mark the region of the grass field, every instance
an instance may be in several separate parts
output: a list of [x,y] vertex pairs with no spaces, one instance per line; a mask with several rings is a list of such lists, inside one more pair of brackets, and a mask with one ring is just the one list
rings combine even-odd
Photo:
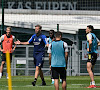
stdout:
[[[51,85],[51,81],[50,76],[45,76],[45,80],[47,85],[45,86],[41,86],[41,80],[39,77],[38,79],[35,87],[33,87],[31,83],[34,79],[34,76],[13,76],[12,79],[12,84],[13,90],[55,90],[54,85]],[[69,77],[68,75],[67,80],[67,90],[92,90],[84,87],[90,86],[89,85],[90,80],[89,76],[74,76],[76,77],[73,76]],[[4,75],[0,80],[0,90],[8,90],[8,86],[6,77]],[[100,76],[95,76],[96,85],[99,86],[100,86]],[[91,89],[94,90],[100,90],[100,88],[94,88],[96,89]],[[62,90],[61,85],[62,84],[59,84],[60,90]]]

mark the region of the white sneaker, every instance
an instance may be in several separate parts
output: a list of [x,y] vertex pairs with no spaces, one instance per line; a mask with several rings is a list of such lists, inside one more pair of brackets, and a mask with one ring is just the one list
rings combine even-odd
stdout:
[[2,73],[0,73],[0,79],[2,77]]
[[9,78],[7,77],[6,77],[7,79]]

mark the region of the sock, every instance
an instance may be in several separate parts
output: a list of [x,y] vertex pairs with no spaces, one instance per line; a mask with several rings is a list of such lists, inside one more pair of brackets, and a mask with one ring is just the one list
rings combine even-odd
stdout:
[[54,79],[52,79],[52,82],[54,82]]
[[35,84],[37,80],[37,79],[36,77],[34,80]]
[[2,73],[0,73],[0,79],[2,77]]
[[92,81],[92,85],[95,85],[95,81]]
[[44,78],[43,77],[42,82],[44,82]]

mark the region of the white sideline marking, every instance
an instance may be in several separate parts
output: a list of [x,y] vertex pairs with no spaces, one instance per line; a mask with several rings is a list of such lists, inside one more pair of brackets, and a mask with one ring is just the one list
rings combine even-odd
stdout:
[[[68,78],[65,80],[90,80],[90,78]],[[19,77],[21,78],[16,77],[18,78],[12,78],[12,80],[14,80],[18,79],[16,80],[20,79],[24,80],[22,79],[26,80],[24,79],[28,80],[26,79],[32,79],[33,78],[34,80],[34,77],[29,78]],[[45,78],[46,80],[50,80],[51,78],[52,77],[48,78]],[[1,80],[5,80],[7,78],[1,78]],[[100,79],[100,78],[94,78],[96,79]],[[40,78],[39,77],[39,79],[40,79]]]
[[[53,85],[49,86],[41,86],[35,85],[37,86],[28,85],[24,85],[26,86],[11,86],[14,87],[26,87],[24,88],[29,87],[44,87],[48,88],[49,87],[54,88],[54,86]],[[85,88],[83,87],[66,87],[69,88]],[[83,84],[72,84],[75,85],[85,85]],[[2,86],[9,87],[5,85],[0,85],[1,86]],[[96,89],[100,89],[100,88],[94,88]],[[63,87],[58,87],[61,88]]]

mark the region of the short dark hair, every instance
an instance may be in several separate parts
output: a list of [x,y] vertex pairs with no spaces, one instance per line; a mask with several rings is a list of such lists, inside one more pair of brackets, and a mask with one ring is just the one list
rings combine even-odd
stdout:
[[62,38],[62,32],[57,31],[56,36],[58,39],[61,35]]
[[7,27],[6,30],[9,29],[11,32],[12,28],[11,27]]
[[39,29],[42,29],[42,26],[41,25],[37,25],[34,27],[39,27]]
[[55,33],[53,29],[49,31],[50,33],[50,31],[54,33],[53,34]]
[[91,29],[92,32],[94,30],[94,27],[91,25],[86,26],[90,29]]

